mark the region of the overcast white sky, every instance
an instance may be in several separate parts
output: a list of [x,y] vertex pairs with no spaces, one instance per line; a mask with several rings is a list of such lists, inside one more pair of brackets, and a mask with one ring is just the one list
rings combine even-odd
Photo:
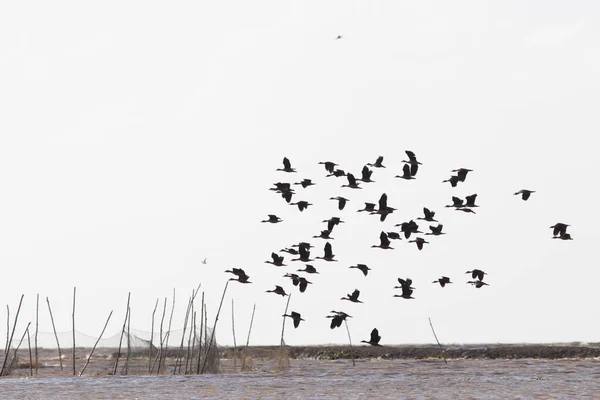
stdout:
[[[35,296],[41,296],[40,331],[52,331],[44,299],[49,296],[59,332],[70,330],[72,287],[77,286],[77,331],[97,336],[110,310],[115,310],[107,336],[121,329],[128,291],[132,293],[132,327],[148,331],[154,302],[177,292],[175,326],[182,326],[188,294],[201,282],[212,321],[231,266],[243,268],[251,277],[252,285],[230,284],[219,323],[219,343],[231,344],[231,298],[235,300],[238,343],[245,339],[253,304],[257,305],[251,344],[278,344],[285,299],[263,292],[279,284],[293,293],[290,306],[307,320],[298,329],[286,328],[287,344],[346,343],[345,330],[329,330],[327,312],[341,309],[354,316],[349,322],[354,341],[367,339],[372,327],[378,327],[384,344],[434,342],[426,317],[431,317],[442,343],[598,341],[597,284],[600,278],[592,210],[600,203],[597,187],[597,143],[600,82],[599,4],[593,1],[283,1],[196,2],[107,1],[95,4],[72,1],[3,3],[0,12],[0,263],[3,273],[0,303],[15,312],[21,293],[25,295],[19,326],[35,320]],[[332,245],[339,263],[313,262],[321,274],[308,279],[314,283],[301,295],[283,275],[305,266],[289,262],[281,269],[265,263],[270,253],[317,234],[323,226],[320,221],[336,214],[347,222],[334,229]],[[435,210],[448,235],[432,239],[420,253],[413,244],[394,242],[395,251],[372,249],[381,231],[420,215],[423,205]],[[355,174],[382,154],[388,169],[374,171],[373,182],[360,191],[339,188],[346,180],[327,178],[319,161],[332,160]],[[268,189],[275,182],[312,178],[318,185],[297,192],[297,197],[316,204],[301,214]],[[367,201],[376,201],[384,191],[397,211],[382,224],[376,217],[355,212]],[[453,195],[463,196],[479,193],[477,215],[462,214],[443,207]],[[414,182],[392,178],[401,171],[406,148],[412,150],[423,164]],[[412,277],[416,300],[392,298],[397,277]],[[490,286],[479,290],[467,285],[466,269],[485,269]],[[475,170],[456,189],[440,182],[459,166]],[[550,224],[568,222],[574,241],[551,240]],[[289,157],[298,174],[276,172],[284,156]],[[339,194],[352,200],[341,213],[329,198]],[[338,300],[358,287],[363,305]],[[512,194],[523,187],[537,191],[527,203]],[[430,282],[445,274],[456,283],[443,289]],[[364,262],[373,269],[367,278],[348,266]],[[259,222],[272,212],[286,220],[277,226]],[[322,255],[323,240],[313,240],[313,255]]]

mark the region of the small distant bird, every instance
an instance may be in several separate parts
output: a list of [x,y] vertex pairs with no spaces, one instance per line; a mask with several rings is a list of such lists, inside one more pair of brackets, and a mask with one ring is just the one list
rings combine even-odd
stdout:
[[299,246],[298,252],[299,254],[299,258],[293,259],[291,260],[294,261],[299,261],[306,262],[315,261],[311,259],[310,258],[310,251],[308,246]]
[[346,172],[343,170],[339,169],[335,169],[334,171],[327,175],[325,176],[327,177],[336,176],[334,177],[339,177],[346,176]]
[[265,292],[270,293],[274,293],[283,296],[287,296],[287,295],[284,289],[280,286],[276,285],[274,290],[268,290]]
[[342,35],[338,35],[336,38],[336,40],[339,40],[343,38],[343,36]]
[[295,169],[291,167],[291,164],[288,158],[284,156],[283,161],[284,168],[279,168],[275,171],[292,172],[296,172],[296,170]]
[[293,190],[290,183],[286,183],[278,182],[273,184],[276,187],[272,188],[269,188],[269,190],[275,191],[279,193],[281,193],[287,191],[293,191]]
[[476,214],[476,212],[471,208],[463,207],[459,207],[461,208],[455,208],[456,211],[463,211],[461,212]]
[[427,244],[430,243],[426,241],[422,238],[420,237],[418,237],[414,240],[409,241],[409,243],[416,243],[417,246],[419,250],[421,250],[423,249],[423,245],[427,243]]
[[375,327],[371,332],[369,341],[361,340],[361,343],[365,343],[369,344],[373,346],[381,346],[379,343],[381,339],[381,337],[379,334],[377,329]]
[[448,284],[452,283],[449,277],[443,276],[437,280],[432,282],[433,283],[439,283],[442,288],[445,287],[446,284]]
[[453,170],[450,172],[456,172],[457,174],[458,179],[460,182],[464,182],[468,173],[468,172],[472,172],[474,170],[464,168],[460,168],[458,169]]
[[563,233],[559,236],[554,236],[553,239],[569,240],[573,240],[570,234],[568,233]]
[[365,276],[367,276],[369,270],[371,270],[367,265],[363,264],[358,264],[354,266],[350,266],[349,268],[355,268],[360,270],[364,275]]
[[284,221],[276,215],[270,214],[268,215],[269,219],[260,221],[263,223],[278,223]]
[[565,234],[566,234],[567,227],[571,226],[570,225],[562,223],[559,222],[549,228],[552,229],[553,229],[553,236],[561,236]]
[[373,171],[371,170],[365,165],[362,170],[361,172],[361,176],[360,180],[363,182],[367,183],[374,182],[371,178]]
[[394,212],[396,209],[388,206],[387,203],[387,194],[383,193],[380,198],[378,202],[379,206],[379,210],[370,212],[370,214],[376,214],[380,215],[380,221],[385,221],[386,217],[390,214]]
[[396,294],[392,297],[400,297],[406,299],[414,299],[414,297],[412,297],[413,289],[409,287],[404,287],[403,285],[402,290],[402,294],[400,295]]
[[306,278],[302,277],[299,277],[298,281],[299,291],[302,293],[304,293],[306,289],[308,284],[312,284],[312,282],[307,281]]
[[249,277],[244,271],[243,269],[237,268],[232,268],[232,270],[227,270],[224,272],[228,273],[232,273],[238,277],[238,279],[232,278],[228,279],[231,281],[237,281],[241,283],[250,283],[252,282],[248,281]]
[[204,259],[201,263],[206,265],[207,263],[207,258],[204,258]]
[[535,193],[535,191],[524,189],[521,190],[513,194],[516,195],[517,195],[521,194],[521,198],[525,201],[529,199],[530,195],[533,193]]
[[395,286],[394,289],[405,289],[403,288],[412,289],[416,289],[411,286],[413,281],[411,280],[413,279],[407,278],[408,279],[397,278],[397,279],[401,286]]
[[347,294],[347,296],[346,297],[342,297],[341,300],[348,300],[355,303],[363,303],[362,301],[358,300],[359,294],[360,296],[360,291],[357,289],[355,289],[352,294]]
[[304,270],[296,270],[299,272],[305,272],[311,274],[318,274],[318,272],[314,266],[307,264]]
[[466,283],[474,285],[476,288],[480,288],[484,286],[488,286],[488,284],[480,280],[476,280],[478,281],[469,281]]
[[425,233],[425,235],[432,235],[437,236],[442,235],[447,233],[443,232],[442,233],[443,225],[441,224],[436,225],[438,226],[429,226],[429,228],[431,231],[431,233]]
[[443,181],[441,182],[443,183],[448,182],[450,183],[452,187],[456,187],[459,181],[459,177],[455,175],[452,175],[450,178]]
[[475,201],[477,197],[477,194],[471,194],[473,195],[466,196],[465,199],[466,200],[464,206],[465,207],[480,207],[477,205],[475,205]]
[[330,237],[331,230],[322,230],[320,234],[321,235],[317,235],[313,236],[313,238],[317,238],[328,239],[334,240],[334,238]]
[[401,237],[399,233],[397,232],[393,232],[393,231],[391,232],[386,232],[388,239],[397,240],[401,240]]
[[334,255],[335,256],[332,252],[332,247],[330,243],[328,242],[327,242],[324,247],[324,256],[322,257],[315,257],[318,259],[322,259],[326,261],[338,261],[334,259]]
[[348,183],[347,185],[343,185],[340,187],[346,187],[354,189],[362,189],[358,184],[353,174],[349,173],[346,176]]
[[326,171],[333,175],[334,171],[334,168],[339,165],[333,162],[328,161],[324,162],[320,162],[317,164],[324,165]]
[[291,200],[293,195],[294,195],[294,191],[290,190],[285,190],[287,191],[282,191],[281,194],[282,198],[284,198],[287,203],[290,203]]
[[341,223],[346,223],[343,221],[338,217],[332,217],[328,220],[324,220],[321,222],[326,222],[327,224],[327,230],[332,231],[334,227],[340,224]]
[[375,162],[376,163],[370,164],[372,163],[368,163],[367,166],[378,168],[386,168],[382,163],[384,158],[383,156],[379,156]]
[[272,252],[271,256],[273,261],[265,261],[265,263],[268,263],[277,266],[285,266],[287,265],[283,264],[284,258],[283,256],[280,256],[274,252]]
[[347,202],[350,201],[350,200],[340,196],[336,196],[338,197],[331,197],[330,200],[336,200],[338,203],[338,208],[339,210],[343,210]]
[[289,203],[289,205],[296,205],[301,212],[313,204],[306,201],[300,201],[293,203]]
[[333,329],[337,327],[340,327],[343,321],[347,318],[352,318],[352,317],[344,312],[340,311],[331,311],[332,315],[327,316],[326,318],[332,318],[331,325],[330,323],[330,328]]
[[363,209],[357,210],[357,212],[367,211],[368,212],[375,212],[375,205],[376,204],[372,203],[365,202],[365,208]]
[[466,271],[466,274],[471,274],[472,278],[475,279],[482,281],[484,277],[486,274],[484,271],[478,269],[474,269],[470,271]]
[[413,151],[406,150],[405,152],[407,155],[409,159],[408,161],[403,160],[402,162],[407,163],[407,165],[410,165],[410,175],[414,177],[416,174],[418,170],[418,166],[423,164],[419,162],[418,162],[415,155]]
[[417,223],[412,220],[408,222],[404,222],[400,224],[396,224],[395,226],[400,226],[401,233],[402,232],[404,232],[404,235],[406,239],[410,238],[411,234],[414,233],[424,233],[418,230],[418,228],[419,228]]
[[280,250],[281,252],[285,252],[289,254],[296,255],[300,254],[299,253],[298,250],[297,250],[293,248],[285,248]]
[[299,326],[300,322],[301,321],[305,321],[305,320],[301,318],[301,314],[294,311],[292,311],[290,315],[286,314],[283,315],[283,317],[288,317],[292,318],[295,329],[296,328]]
[[420,220],[424,220],[430,222],[438,222],[438,221],[434,219],[435,213],[435,212],[428,209],[429,208],[423,207],[424,217],[419,217],[416,219]]
[[294,183],[294,185],[300,185],[304,188],[315,185],[316,184],[311,182],[313,181],[310,179],[304,179],[300,182]]
[[410,180],[415,179],[411,174],[411,167],[409,164],[405,164],[403,168],[403,175],[398,175],[394,176],[397,178],[401,178],[406,180]]
[[444,206],[447,207],[453,207],[457,208],[459,207],[463,207],[464,201],[458,197],[454,196],[452,196],[452,200],[453,204]]
[[391,243],[387,236],[386,232],[382,231],[380,234],[380,244],[378,245],[373,245],[370,247],[375,248],[388,249],[392,249],[394,248],[390,247],[390,243]]

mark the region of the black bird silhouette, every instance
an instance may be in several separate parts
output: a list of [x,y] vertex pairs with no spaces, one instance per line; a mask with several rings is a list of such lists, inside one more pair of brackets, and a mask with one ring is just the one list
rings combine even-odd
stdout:
[[529,199],[530,195],[533,193],[535,193],[535,191],[524,189],[521,190],[513,194],[516,195],[517,195],[521,194],[521,198],[525,201]]
[[435,281],[432,282],[435,283],[439,283],[441,287],[445,287],[446,283],[447,284],[453,283],[450,280],[450,278],[445,276],[442,276],[442,277]]
[[411,166],[408,164],[404,164],[403,171],[403,175],[398,175],[394,176],[397,178],[401,178],[407,180],[415,179],[411,174]]
[[379,156],[375,162],[376,163],[371,164],[371,163],[366,164],[371,167],[382,168],[386,168],[382,163],[384,158],[383,156]]
[[447,207],[454,207],[456,208],[463,207],[464,201],[458,197],[454,196],[452,196],[452,200],[453,204],[444,206]]
[[453,170],[450,172],[456,172],[457,174],[458,179],[460,182],[464,182],[468,173],[468,172],[472,172],[474,170],[464,168],[460,168],[458,169]]
[[301,212],[309,206],[313,205],[313,204],[306,201],[300,201],[293,203],[289,203],[289,205],[296,205]]
[[269,188],[269,190],[275,191],[278,193],[286,192],[287,191],[292,191],[293,193],[293,189],[291,189],[291,187],[290,183],[286,183],[279,182],[272,184],[276,187],[272,188]]
[[436,225],[438,226],[429,226],[429,229],[432,231],[424,234],[427,235],[432,235],[437,236],[442,235],[447,233],[443,232],[442,233],[443,225],[441,224]]
[[390,243],[391,243],[387,236],[386,232],[382,231],[380,234],[380,244],[378,245],[373,245],[370,247],[375,248],[388,249],[392,249],[394,248],[390,247]]
[[299,272],[305,272],[311,274],[318,274],[318,272],[315,268],[314,266],[307,264],[304,270],[296,270]]
[[361,343],[365,343],[369,344],[373,346],[381,346],[379,343],[381,339],[381,337],[379,334],[377,329],[375,327],[371,332],[369,341],[361,340]]
[[549,228],[553,229],[553,236],[562,236],[565,234],[566,234],[567,227],[571,226],[570,225],[562,223],[559,222]]
[[343,185],[340,187],[346,187],[354,189],[362,189],[358,184],[353,174],[349,173],[346,176],[348,183],[347,185]]
[[298,252],[299,254],[299,258],[293,259],[290,261],[299,261],[306,262],[315,261],[312,259],[310,259],[310,254],[309,247],[307,246],[299,246]]
[[309,244],[311,243],[303,242],[301,242],[297,244],[294,244],[290,247],[297,248],[304,247],[308,249],[313,248],[315,247]]
[[288,317],[292,318],[295,329],[296,328],[299,326],[300,322],[301,321],[305,321],[305,320],[301,318],[301,314],[294,311],[292,311],[290,315],[286,314],[283,315],[283,317]]
[[327,224],[327,230],[332,231],[334,227],[340,224],[341,223],[345,223],[338,217],[332,217],[328,220],[324,220],[321,222],[326,222]]
[[293,274],[287,273],[282,277],[286,277],[291,279],[294,286],[298,286],[299,284],[300,276],[296,274],[292,273]]
[[252,282],[248,281],[249,277],[244,271],[243,269],[237,268],[232,268],[232,270],[227,270],[224,272],[228,273],[232,273],[238,277],[237,279],[233,278],[228,279],[231,281],[237,281],[241,283],[250,283]]
[[419,228],[417,223],[412,220],[408,222],[404,222],[400,224],[396,224],[395,226],[400,226],[401,233],[402,232],[404,232],[404,235],[406,239],[410,238],[411,234],[414,233],[424,233],[418,230],[418,228]]
[[327,161],[325,162],[320,162],[317,164],[324,165],[326,170],[326,171],[333,175],[334,171],[334,168],[339,165],[333,162]]
[[360,291],[357,289],[355,289],[352,294],[347,294],[347,296],[346,297],[342,297],[341,300],[348,300],[355,303],[363,303],[362,301],[358,300],[359,294],[360,296]]
[[475,280],[477,281],[469,281],[466,283],[474,285],[476,288],[480,288],[484,286],[489,286],[488,284],[480,280]]
[[479,269],[474,269],[470,271],[466,271],[466,274],[471,274],[472,278],[474,279],[483,280],[484,276],[487,274],[483,271]]
[[331,330],[337,327],[340,327],[343,321],[347,318],[352,318],[352,317],[344,312],[340,311],[331,311],[332,315],[327,316],[326,318],[332,318],[330,326]]
[[339,169],[335,169],[334,171],[327,175],[325,176],[327,177],[336,176],[334,177],[339,177],[346,176],[346,174],[344,170]]
[[452,175],[450,178],[443,181],[441,182],[443,183],[448,182],[450,183],[452,187],[456,187],[459,181],[459,177],[455,175]]
[[338,197],[331,197],[330,200],[334,200],[338,201],[338,208],[339,210],[343,210],[346,204],[346,202],[350,201],[350,200],[340,196],[336,196]]
[[406,150],[405,152],[407,155],[409,159],[408,161],[405,160],[401,161],[408,164],[406,165],[410,165],[410,175],[414,177],[416,174],[418,170],[418,166],[423,164],[419,162],[418,162],[415,155],[412,151]]
[[379,202],[379,210],[370,212],[370,214],[379,214],[380,216],[380,221],[385,221],[386,217],[390,214],[394,212],[396,209],[391,207],[388,207],[387,202],[387,194],[383,193],[380,198],[378,204]]
[[476,212],[471,208],[463,207],[459,207],[461,208],[455,208],[456,211],[461,211],[467,213],[471,213],[476,214]]
[[386,232],[388,239],[397,240],[401,240],[401,237],[399,233],[397,232],[393,232],[393,231],[391,232]]
[[338,35],[336,38],[336,40],[339,40],[343,38],[343,36],[342,35]]
[[282,198],[284,198],[287,203],[290,203],[291,199],[295,192],[291,190],[286,190],[288,191],[282,191],[281,194]]
[[350,266],[349,268],[355,268],[360,270],[364,275],[365,276],[367,276],[369,270],[371,270],[367,265],[363,264],[358,264],[354,266]]
[[477,197],[477,194],[471,194],[473,195],[466,196],[465,199],[466,200],[464,206],[465,207],[480,207],[477,205],[475,205],[475,201]]
[[268,263],[277,266],[285,266],[287,265],[283,264],[284,258],[283,256],[280,256],[274,252],[272,252],[271,256],[273,261],[265,261],[265,263]]
[[420,237],[418,237],[414,240],[409,241],[409,243],[416,243],[417,246],[419,250],[422,250],[424,244],[429,243],[422,238]]
[[402,286],[402,294],[400,295],[396,294],[392,297],[400,297],[406,299],[414,299],[414,297],[412,297],[413,289],[409,287]]
[[274,290],[268,290],[265,292],[270,293],[274,293],[283,296],[287,296],[287,295],[284,289],[280,286],[276,285]]
[[295,169],[291,167],[291,164],[288,158],[284,156],[283,161],[284,168],[278,168],[277,171],[290,172],[296,172],[296,170]]
[[298,280],[299,291],[302,293],[305,292],[306,289],[308,284],[312,284],[312,282],[307,281],[306,278],[302,277],[299,277]]
[[561,235],[559,236],[554,236],[553,239],[569,240],[573,240],[570,234],[568,233],[561,233]]
[[285,252],[289,254],[296,255],[300,254],[299,253],[298,250],[297,250],[293,248],[285,248],[280,250],[281,252]]
[[429,208],[424,207],[423,209],[424,217],[419,217],[416,219],[420,220],[424,220],[428,222],[438,222],[438,221],[434,219],[435,213],[435,212],[428,209]]
[[400,278],[397,278],[397,279],[401,286],[395,286],[394,289],[399,289],[397,288],[403,289],[407,288],[408,289],[416,289],[411,286],[413,281],[409,278],[404,279]]
[[278,223],[283,221],[283,220],[275,215],[271,214],[268,215],[269,219],[260,221],[263,223],[269,222],[267,223]]
[[328,242],[327,242],[324,247],[324,256],[322,257],[316,257],[316,259],[322,259],[326,261],[338,261],[334,259],[334,255],[335,256],[332,252],[332,247],[330,243]]
[[320,234],[321,235],[317,235],[313,236],[313,238],[317,238],[328,239],[334,240],[334,238],[330,237],[331,230],[322,230]]
[[367,183],[374,182],[371,178],[373,171],[371,170],[365,165],[362,170],[361,173],[361,181]]
[[365,208],[360,210],[357,210],[357,212],[367,211],[368,212],[375,212],[375,205],[376,204],[372,203],[365,202]]
[[294,183],[294,185],[300,185],[304,188],[315,185],[316,184],[311,182],[313,181],[310,179],[304,179],[300,182]]

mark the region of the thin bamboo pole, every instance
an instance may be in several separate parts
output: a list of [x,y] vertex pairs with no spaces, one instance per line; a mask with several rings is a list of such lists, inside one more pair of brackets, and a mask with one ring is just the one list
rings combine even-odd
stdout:
[[30,367],[30,376],[33,377],[33,358],[32,354],[31,345],[30,335],[29,328],[27,328],[27,334],[28,344]]
[[180,357],[183,350],[184,343],[185,339],[185,335],[188,321],[191,305],[193,302],[193,292],[192,295],[189,300],[188,303],[184,320],[184,324],[182,334],[180,345],[177,351],[174,370],[173,369],[173,374],[174,376],[177,372],[179,367],[179,373],[181,369]]
[[100,334],[100,335],[96,341],[87,360],[79,374],[79,376],[82,376],[91,359],[96,347],[101,339],[109,322],[113,312],[111,309],[111,311]]
[[[200,332],[198,350],[198,356],[196,370],[196,374],[200,374],[202,355],[202,348],[203,344],[202,340],[203,336],[204,321],[203,317],[204,313],[204,293],[203,291],[201,300],[200,321]],[[206,340],[205,337],[204,340]]]
[[13,338],[17,323],[22,303],[24,296],[24,294],[22,294],[17,311],[10,336],[8,341],[7,344],[6,349],[5,356],[2,367],[0,370],[0,377],[5,375],[4,374],[5,370],[7,361],[8,359],[10,347],[11,347]]
[[13,357],[11,361],[10,367],[12,368],[17,359],[17,353],[23,341],[26,334],[28,333],[31,322],[29,322],[17,346],[14,351]]
[[57,345],[59,356],[60,367],[63,371],[62,355],[59,341],[55,325],[51,308],[50,303],[48,297],[46,297],[46,299],[50,316],[54,334]]
[[161,373],[160,372],[160,360],[162,356],[163,348],[163,326],[164,320],[166,313],[166,309],[167,299],[165,296],[163,306],[163,311],[160,326],[159,336],[160,342],[160,348],[156,357],[153,363],[150,373],[154,370],[154,366],[158,363],[157,374]]
[[441,351],[445,364],[447,364],[445,350],[440,343],[435,332],[432,322],[430,317],[428,317],[431,328],[437,343]]
[[152,371],[152,357],[153,341],[154,329],[155,315],[157,308],[159,300],[158,298],[157,298],[154,309],[152,314],[151,331],[149,355],[149,359],[148,372],[150,375]]
[[253,322],[254,316],[255,314],[256,304],[254,304],[250,323],[247,339],[244,350],[244,354],[242,362],[242,366],[241,368],[243,372],[245,370],[247,349],[249,345],[250,338]]
[[116,375],[121,350],[123,334],[124,334],[128,316],[129,314],[129,308],[131,292],[129,292],[128,295],[125,320],[122,327],[120,339],[115,363],[113,370],[113,375]]
[[165,343],[164,352],[161,358],[159,366],[159,371],[161,367],[160,363],[161,364],[162,364],[163,373],[167,372],[166,371],[166,358],[168,351],[168,344],[170,336],[172,323],[173,314],[174,314],[175,303],[176,291],[174,287],[173,291],[173,295],[172,306],[170,314],[169,323],[167,332],[165,336]]
[[131,312],[130,307],[128,307],[127,316],[127,353],[125,365],[125,375],[128,375],[128,370],[131,354],[131,339],[130,328]]
[[353,352],[352,343],[350,332],[348,326],[347,321],[345,318],[344,321],[348,335],[349,341],[350,349],[352,360],[353,366],[355,366],[355,361]]
[[211,338],[207,348],[206,356],[202,367],[201,374],[203,374],[205,369],[208,357],[208,352],[211,349],[214,338],[216,327],[220,312],[223,302],[227,289],[228,285],[230,281],[228,280],[224,288],[222,295],[221,301],[215,318],[215,322],[213,326],[213,329],[211,333]]
[[73,375],[76,375],[76,352],[75,331],[75,309],[76,291],[76,287],[74,287],[73,294],[73,302],[72,323],[72,340],[73,344],[72,353],[72,371]]
[[6,329],[6,335],[5,350],[5,354],[9,353],[8,352],[9,339],[10,329],[10,311],[8,303],[6,306],[7,310]]
[[236,372],[237,368],[236,364],[237,356],[237,352],[236,337],[235,333],[234,310],[234,300],[232,297],[232,332],[234,345],[233,358],[234,363],[233,364],[234,372]]
[[194,335],[195,331],[195,316],[194,305],[192,302],[191,315],[191,319],[188,339],[188,343],[187,347],[186,356],[185,369],[184,374],[187,375],[189,374],[190,359],[193,354],[193,350],[192,337],[195,339]]
[[38,343],[39,321],[39,292],[36,297],[36,326],[34,338],[35,354],[35,370],[36,377],[38,374],[38,367],[39,363],[38,350]]
[[[286,318],[284,315],[283,319],[281,336],[280,345],[282,348],[284,345],[284,333]],[[290,301],[292,294],[289,294],[284,314],[287,314]]]

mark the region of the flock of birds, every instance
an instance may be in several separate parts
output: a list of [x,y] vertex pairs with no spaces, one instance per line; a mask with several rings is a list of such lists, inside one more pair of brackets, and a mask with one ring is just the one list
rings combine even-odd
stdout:
[[[374,244],[370,247],[388,250],[393,249],[391,241],[400,241],[404,238],[409,243],[414,243],[420,252],[429,242],[423,236],[440,236],[445,234],[442,224],[436,220],[434,211],[424,206],[422,215],[415,219],[429,224],[429,231],[424,233],[415,220],[406,221],[394,225],[400,231],[381,231],[378,244]],[[295,271],[307,274],[318,274],[317,270],[310,262],[321,260],[328,262],[337,262],[330,240],[334,239],[331,235],[337,225],[344,223],[338,216],[321,221],[327,225],[313,239],[324,239],[323,255],[312,258],[310,250],[315,247],[305,240],[280,251],[295,257],[290,260],[305,263],[305,269]],[[374,163],[365,163],[359,178],[350,173],[338,168],[338,164],[330,161],[319,162],[327,172],[326,177],[345,178],[347,182],[341,188],[362,189],[361,185],[374,182],[371,178],[374,170],[384,168],[384,157],[379,156]],[[300,186],[304,190],[316,184],[310,179],[303,179],[298,182],[276,182],[270,190],[276,192],[291,206],[296,206],[301,213],[313,204],[305,200],[291,201],[297,194],[294,186]],[[365,207],[356,211],[378,216],[382,222],[397,209],[388,205],[387,193],[382,193],[377,203],[365,202]],[[394,175],[399,179],[414,180],[422,164],[412,151],[407,150],[401,175]],[[444,206],[464,213],[475,214],[477,194],[472,194],[462,199],[452,195],[452,203]],[[415,289],[411,278],[397,278],[399,285],[394,287],[400,291],[392,296],[411,300]],[[452,175],[441,183],[449,183],[453,188],[465,181],[469,173],[474,171],[465,167],[451,170]],[[472,278],[466,282],[478,289],[489,285],[484,280],[486,273],[478,268],[465,272]],[[339,328],[345,320],[352,317],[345,312],[333,310],[325,317],[330,319],[330,329]],[[293,286],[298,287],[303,294],[311,283],[307,278],[296,273],[285,273],[284,278],[290,278]],[[551,227],[554,239],[573,240],[567,230],[568,224],[557,223]],[[246,284],[251,283],[247,274],[240,267],[225,271],[236,275],[231,280]],[[264,261],[278,267],[285,267],[285,257],[273,251],[270,260]],[[381,336],[376,328],[371,331],[370,339],[360,341],[373,346],[380,346]],[[300,312],[292,311],[282,316],[292,318],[295,329],[299,327],[301,321],[305,321]],[[275,170],[292,174],[297,172],[288,158],[283,158],[283,167]],[[352,293],[348,294],[340,299],[355,303],[361,303],[359,290],[355,289]],[[338,210],[343,211],[350,199],[340,196],[329,198],[337,203]],[[526,202],[535,191],[526,188],[513,193],[520,196]],[[267,219],[261,221],[262,223],[277,224],[285,221],[274,214],[269,214]],[[371,269],[365,264],[356,264],[348,268],[357,269],[366,277]],[[449,277],[442,276],[432,282],[443,287],[453,283]],[[274,289],[266,291],[284,297],[288,295],[282,286],[276,285]]]

